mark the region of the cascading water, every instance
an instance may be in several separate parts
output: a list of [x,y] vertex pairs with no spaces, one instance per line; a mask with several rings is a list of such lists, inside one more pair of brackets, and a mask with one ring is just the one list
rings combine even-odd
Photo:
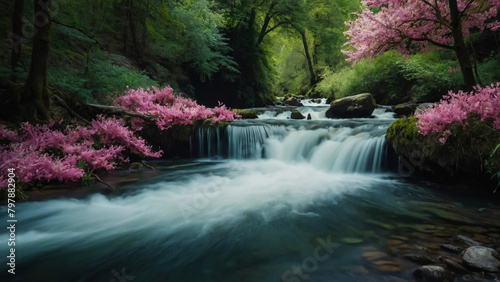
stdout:
[[[463,233],[475,240],[500,240],[500,209],[480,199],[468,201],[470,197],[429,189],[427,184],[411,183],[400,180],[396,174],[384,172],[385,152],[384,137],[386,129],[394,119],[382,109],[377,109],[372,119],[329,120],[324,118],[325,103],[299,108],[303,113],[311,112],[312,120],[286,120],[284,110],[262,113],[260,119],[234,122],[226,128],[200,128],[197,140],[192,139],[191,150],[203,158],[193,159],[174,159],[150,163],[157,169],[138,172],[123,171],[114,173],[116,190],[110,193],[15,204],[16,216],[15,244],[16,275],[8,274],[6,260],[11,247],[7,245],[8,231],[3,227],[0,232],[0,253],[3,258],[0,276],[0,281],[87,281],[98,282],[187,281],[192,282],[273,281],[413,281],[412,271],[419,265],[406,259],[405,254],[426,255],[433,258],[453,256],[440,249],[439,244],[453,242],[457,234]],[[0,222],[7,223],[7,207],[1,206]]]
[[[375,113],[375,119],[359,119],[356,123],[351,120],[332,120],[324,118],[306,121],[295,121],[288,119],[282,119],[285,112],[274,117],[271,111],[263,112],[264,120],[246,121],[238,121],[234,122],[224,129],[216,127],[200,128],[198,136],[198,157],[228,157],[232,159],[274,159],[289,162],[307,162],[318,168],[333,172],[381,172],[384,157],[386,157],[385,134],[386,129],[393,120],[393,113],[388,113],[383,109],[378,109]],[[325,107],[312,110],[316,117],[324,115]],[[310,108],[304,107],[305,112],[311,111]]]

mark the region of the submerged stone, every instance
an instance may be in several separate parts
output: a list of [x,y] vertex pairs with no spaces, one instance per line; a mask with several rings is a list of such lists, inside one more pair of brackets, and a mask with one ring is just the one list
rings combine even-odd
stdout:
[[477,246],[481,245],[480,243],[469,238],[463,235],[458,235],[457,238],[459,240],[470,246]]
[[440,244],[440,247],[445,250],[453,253],[459,253],[463,251],[465,249],[449,244]]
[[419,264],[432,264],[437,263],[437,261],[426,255],[412,254],[408,254],[404,256],[404,257],[409,260]]
[[419,281],[438,282],[444,282],[446,281],[451,282],[454,280],[451,274],[442,267],[441,266],[433,265],[425,265],[427,266],[422,266],[420,267],[413,273],[415,277],[419,278],[421,280]]

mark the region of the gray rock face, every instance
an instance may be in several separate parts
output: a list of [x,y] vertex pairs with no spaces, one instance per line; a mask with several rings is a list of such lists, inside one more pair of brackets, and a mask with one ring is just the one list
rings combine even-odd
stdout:
[[365,118],[370,117],[376,107],[375,101],[371,94],[366,93],[356,95],[335,100],[331,102],[329,110],[325,113],[327,118]]
[[435,282],[453,281],[453,278],[450,273],[443,268],[444,267],[433,265],[425,265],[427,266],[422,266],[417,269],[413,274],[422,281]]
[[463,252],[462,256],[462,260],[465,265],[472,268],[484,270],[492,272],[500,272],[500,255],[493,249],[487,247],[479,246],[473,246],[468,248]]

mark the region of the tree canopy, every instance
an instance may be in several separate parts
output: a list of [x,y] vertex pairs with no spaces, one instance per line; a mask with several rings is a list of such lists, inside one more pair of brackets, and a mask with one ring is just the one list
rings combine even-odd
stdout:
[[367,7],[357,14],[357,19],[347,22],[349,29],[346,33],[349,39],[348,44],[354,49],[342,51],[347,55],[349,60],[355,63],[364,58],[373,58],[377,55],[391,49],[397,49],[404,53],[410,53],[416,50],[424,51],[431,44],[438,47],[454,50],[461,67],[466,86],[470,88],[476,84],[472,69],[472,65],[463,39],[474,30],[483,30],[487,28],[495,31],[500,27],[500,23],[495,18],[500,7],[500,1],[494,0],[487,1],[459,0],[434,1],[420,0],[403,1],[397,0],[365,0],[361,2]]

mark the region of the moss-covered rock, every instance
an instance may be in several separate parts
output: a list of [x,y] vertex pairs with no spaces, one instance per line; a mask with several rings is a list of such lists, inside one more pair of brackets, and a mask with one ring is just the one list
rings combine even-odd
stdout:
[[300,111],[296,110],[292,112],[290,118],[293,119],[303,119],[305,118],[303,114]]
[[440,161],[438,156],[441,154],[442,146],[438,141],[420,134],[416,126],[418,119],[413,116],[409,116],[396,120],[388,129],[386,135],[386,140],[398,154],[402,157],[399,169],[401,174],[409,175],[446,176],[453,174],[453,170],[448,163]]
[[370,117],[377,106],[374,99],[372,95],[368,93],[365,93],[356,95],[339,99],[331,102],[329,110],[325,113],[327,118],[361,118]]
[[424,140],[424,136],[419,133],[415,123],[419,120],[413,116],[410,117],[407,117],[396,120],[387,130],[386,136],[386,140],[391,144],[396,152],[404,155],[408,156],[411,151],[415,149],[415,143],[422,143]]
[[282,103],[288,106],[302,106],[301,100],[296,97],[291,97],[293,98],[289,98]]
[[130,170],[141,170],[143,168],[143,164],[139,162],[134,162],[130,164],[129,169]]
[[413,116],[398,119],[388,128],[386,136],[387,141],[402,158],[405,166],[416,173],[425,176],[431,176],[435,178],[444,179],[455,177],[479,178],[488,180],[490,175],[496,171],[500,171],[500,161],[494,159],[499,157],[494,149],[500,142],[500,131],[494,129],[490,122],[481,120],[477,114],[469,114],[467,119],[462,123],[456,122],[446,128],[452,132],[443,145],[439,140],[441,133],[435,133],[425,136],[420,134],[416,126],[417,119]]
[[407,104],[399,104],[395,106],[393,110],[397,117],[408,116],[414,114],[414,113],[417,108],[417,104],[409,103],[405,103]]
[[237,113],[237,114],[242,116],[242,119],[257,119],[258,117],[257,113],[254,111],[250,109],[233,109],[233,111]]

